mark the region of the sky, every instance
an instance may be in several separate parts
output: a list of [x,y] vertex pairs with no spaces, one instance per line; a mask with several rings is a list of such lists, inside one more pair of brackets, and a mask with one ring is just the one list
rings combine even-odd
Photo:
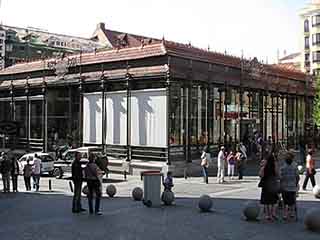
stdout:
[[281,57],[285,52],[290,53],[299,51],[299,38],[302,31],[298,11],[312,0],[171,0],[70,0],[0,0],[1,4],[0,11],[0,21],[6,25],[25,27],[32,26],[53,32],[84,37],[90,37],[99,22],[105,22],[106,28],[146,36],[165,39],[183,43],[190,43],[194,46],[207,49],[209,45],[211,51],[226,52],[231,55],[242,56],[242,52],[246,58],[256,57],[269,63],[276,61],[278,49]]

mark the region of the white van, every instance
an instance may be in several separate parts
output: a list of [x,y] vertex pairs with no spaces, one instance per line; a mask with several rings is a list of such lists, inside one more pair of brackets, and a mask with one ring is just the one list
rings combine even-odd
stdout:
[[53,175],[54,167],[54,160],[48,153],[44,153],[40,152],[39,153],[29,153],[24,155],[18,160],[19,166],[19,171],[22,176],[23,172],[23,169],[26,164],[27,164],[27,160],[29,159],[31,165],[33,165],[33,161],[35,154],[39,155],[38,156],[41,160],[41,173],[47,173],[51,176]]

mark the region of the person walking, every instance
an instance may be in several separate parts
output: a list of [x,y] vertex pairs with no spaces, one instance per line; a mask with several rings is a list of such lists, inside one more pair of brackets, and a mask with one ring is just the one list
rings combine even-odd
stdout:
[[19,165],[17,159],[14,157],[12,157],[11,162],[12,166],[11,167],[11,175],[13,188],[13,192],[18,192],[18,180],[19,172],[20,168],[19,170]]
[[79,152],[77,152],[75,156],[75,159],[72,164],[72,179],[74,186],[74,192],[72,208],[72,212],[75,213],[79,213],[83,211],[85,211],[86,210],[82,208],[81,203],[81,194],[83,178],[83,170],[81,166],[81,161],[80,163],[81,156]]
[[217,181],[218,183],[222,183],[226,181],[224,181],[225,168],[224,170],[225,162],[225,150],[224,146],[221,146],[220,150],[218,154],[217,161],[218,170],[217,177]]
[[3,152],[1,157],[2,157],[1,171],[3,183],[4,193],[9,193],[10,191],[10,179],[11,165],[10,161],[7,157],[5,153]]
[[236,161],[234,152],[231,150],[227,157],[228,169],[228,175],[229,179],[233,179],[235,170],[235,167]]
[[100,201],[102,193],[101,188],[102,188],[101,183],[99,178],[100,172],[102,172],[97,165],[94,160],[94,155],[90,153],[89,158],[89,162],[85,168],[84,170],[85,172],[85,177],[87,181],[88,191],[88,197],[89,213],[93,215],[93,198],[95,194],[95,206],[94,211],[95,215],[103,215],[100,211]]
[[33,175],[34,187],[37,192],[39,191],[40,185],[41,169],[41,160],[38,156],[37,154],[34,155],[33,164]]
[[201,157],[201,164],[203,175],[204,181],[207,185],[208,183],[208,170],[210,158],[210,154],[208,150],[208,148],[206,145],[203,149],[203,151]]
[[280,190],[280,182],[278,181],[279,175],[279,173],[273,154],[269,154],[267,158],[261,162],[261,167],[259,173],[259,174],[261,178],[260,182],[258,186],[262,188],[260,202],[264,207],[265,212],[267,221],[268,220],[272,220],[270,221],[277,219],[276,212],[275,204],[277,203],[279,199],[278,194]]
[[310,180],[313,188],[314,187],[316,186],[315,176],[316,172],[315,167],[315,162],[313,156],[312,157],[313,152],[310,148],[308,151],[308,154],[306,158],[306,168],[305,179],[303,185],[303,190],[306,190],[307,185],[310,178]]
[[30,161],[28,158],[27,162],[28,163],[24,166],[23,171],[24,180],[26,189],[26,191],[31,191],[31,184],[32,168],[32,164],[31,166]]
[[246,153],[245,153],[243,148],[241,151],[241,146],[239,146],[237,150],[236,156],[235,157],[237,166],[238,174],[238,179],[241,180],[243,179],[243,172],[244,170],[247,157]]

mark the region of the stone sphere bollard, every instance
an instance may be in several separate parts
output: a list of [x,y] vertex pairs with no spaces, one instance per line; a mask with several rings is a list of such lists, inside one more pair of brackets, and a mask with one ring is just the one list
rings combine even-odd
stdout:
[[201,211],[205,212],[209,212],[213,204],[212,205],[212,200],[210,196],[206,195],[202,195],[199,200],[198,207],[199,207]]
[[89,191],[88,192],[88,187],[86,184],[82,189],[82,193],[86,195],[88,195]]
[[[87,197],[89,193],[89,191],[88,186],[86,185],[85,185],[82,190],[82,193],[86,195]],[[96,195],[94,191],[93,193],[93,197],[97,196]]]
[[161,198],[164,204],[169,206],[170,205],[172,204],[175,198],[174,193],[171,191],[165,191],[162,193],[162,197]]
[[132,192],[132,198],[136,201],[141,201],[143,197],[143,190],[139,187],[135,187]]
[[320,232],[320,208],[313,208],[309,210],[308,210],[304,218],[304,224],[306,228],[312,231]]
[[106,192],[109,197],[114,197],[114,196],[116,193],[116,187],[115,186],[111,184],[112,185],[108,185],[106,189]]
[[258,218],[260,213],[260,206],[257,202],[251,201],[247,201],[244,206],[243,213],[246,218],[247,221],[257,221]]
[[313,189],[313,193],[315,197],[316,198],[320,198],[320,188],[317,184]]
[[304,171],[304,167],[302,165],[298,165],[298,168],[297,166],[299,174],[303,174]]

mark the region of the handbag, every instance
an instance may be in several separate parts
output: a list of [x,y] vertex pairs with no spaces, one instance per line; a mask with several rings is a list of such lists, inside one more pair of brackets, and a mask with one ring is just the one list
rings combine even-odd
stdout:
[[317,171],[313,168],[311,171],[311,173],[312,175],[316,175]]
[[263,188],[265,183],[264,178],[261,178],[258,184],[259,189],[260,188]]

